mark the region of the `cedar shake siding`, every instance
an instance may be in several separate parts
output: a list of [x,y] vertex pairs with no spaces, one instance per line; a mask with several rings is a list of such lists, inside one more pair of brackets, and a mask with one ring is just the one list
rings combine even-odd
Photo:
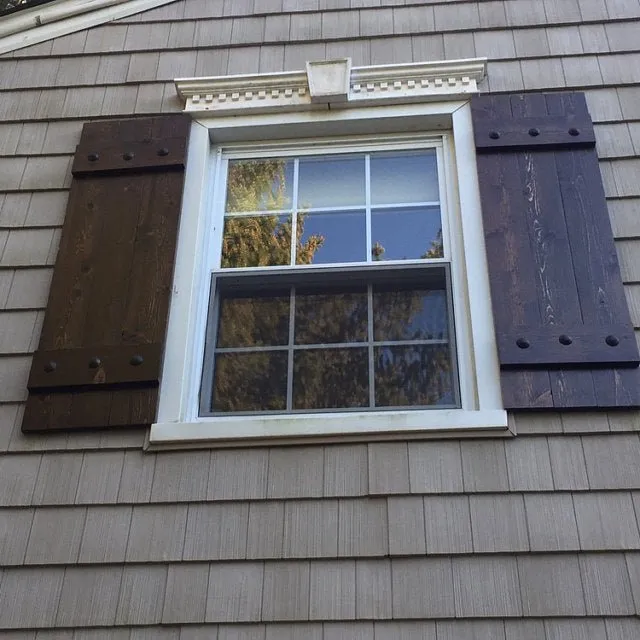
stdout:
[[302,445],[144,452],[146,429],[21,433],[31,361],[38,345],[72,179],[72,159],[84,122],[178,113],[183,107],[174,90],[173,78],[303,69],[306,60],[348,56],[361,65],[487,56],[488,68],[481,94],[584,92],[594,130],[599,163],[626,298],[637,339],[640,322],[640,10],[638,0],[520,0],[400,2],[393,0],[178,0],[165,6],[0,55],[0,640],[199,640],[425,640],[635,640],[640,628],[640,411],[511,411],[517,437]]

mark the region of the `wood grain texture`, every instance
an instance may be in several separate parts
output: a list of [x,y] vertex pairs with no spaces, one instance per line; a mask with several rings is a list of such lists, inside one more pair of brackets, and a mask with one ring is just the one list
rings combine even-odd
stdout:
[[640,406],[640,358],[628,313],[594,146],[593,129],[583,94],[557,93],[474,97],[472,103],[489,270],[500,362],[504,406],[513,409],[572,409],[633,407]]
[[[189,125],[187,117],[172,116],[89,123],[84,127],[76,158],[66,217],[38,351],[32,369],[32,390],[23,421],[23,431],[117,427],[151,424],[155,416],[162,347],[165,335],[183,181],[184,158]],[[58,378],[63,386],[89,383],[94,389],[52,391],[50,381]],[[99,357],[100,365],[91,369],[86,358]],[[142,365],[131,365],[134,355],[142,355]],[[113,390],[109,386],[133,386],[141,388]],[[131,354],[139,346],[150,353]],[[55,371],[43,371],[51,362],[55,362]]]

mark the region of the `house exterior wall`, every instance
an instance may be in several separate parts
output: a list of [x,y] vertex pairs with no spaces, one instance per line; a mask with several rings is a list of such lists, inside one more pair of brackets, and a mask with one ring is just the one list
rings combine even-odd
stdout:
[[37,344],[69,186],[71,157],[84,122],[93,118],[180,111],[172,79],[178,77],[303,69],[305,60],[349,55],[357,65],[487,56],[490,64],[482,92],[584,89],[594,122],[606,193],[634,327],[640,328],[640,8],[638,0],[446,0],[421,2],[376,0],[180,0],[160,8],[0,56],[0,639],[177,639],[472,640],[631,640],[640,636],[640,449],[640,412],[511,414],[518,436],[510,439],[393,442],[144,453],[145,431],[23,435],[20,426],[31,355]]

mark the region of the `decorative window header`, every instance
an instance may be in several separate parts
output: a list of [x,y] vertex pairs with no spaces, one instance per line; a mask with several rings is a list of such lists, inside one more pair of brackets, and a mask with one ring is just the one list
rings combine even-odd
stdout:
[[477,84],[486,74],[486,58],[357,67],[352,67],[350,57],[332,60],[307,62],[305,71],[177,79],[175,83],[178,94],[186,102],[185,111],[199,114],[214,113],[221,115],[248,111],[261,112],[295,111],[317,109],[340,109],[378,104],[396,104],[416,101],[455,100],[478,92]]

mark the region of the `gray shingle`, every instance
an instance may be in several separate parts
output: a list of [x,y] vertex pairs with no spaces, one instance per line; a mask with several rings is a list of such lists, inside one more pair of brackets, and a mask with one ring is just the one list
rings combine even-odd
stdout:
[[409,471],[407,443],[376,443],[368,445],[369,493],[375,495],[385,495],[395,493],[409,493]]
[[34,504],[61,504],[66,505],[73,504],[75,499],[82,466],[83,454],[79,453],[58,453],[43,456],[33,497]]
[[548,640],[600,640],[606,636],[604,621],[600,620],[546,620],[545,623],[546,636]]
[[475,552],[506,552],[525,551],[529,550],[529,544],[523,497],[519,495],[479,495],[470,497],[471,526],[473,533],[473,544]]
[[374,630],[373,623],[368,622],[356,623],[342,622],[344,623],[326,623],[323,625],[324,629],[324,640],[374,640]]
[[280,498],[321,497],[323,492],[323,477],[324,455],[323,448],[318,446],[312,447],[300,447],[274,448],[270,450],[269,457],[268,485],[267,496],[271,498]]
[[124,455],[124,459],[121,478],[118,493],[118,502],[127,503],[149,502],[150,498],[156,458],[156,456],[137,451],[126,451]]
[[506,640],[538,640],[545,637],[544,622],[541,620],[504,620]]
[[40,324],[38,321],[40,312],[34,311],[5,311],[0,313],[0,353],[4,354],[15,353],[27,353],[31,352],[35,349],[35,345],[32,346],[34,334],[34,331],[39,333]]
[[367,500],[339,500],[339,515],[338,552],[340,556],[366,556],[387,555],[389,550],[387,504],[385,499],[371,499]]
[[114,624],[122,575],[122,567],[78,567],[76,568],[67,568],[64,573],[64,579],[56,621],[56,625],[65,627],[86,626],[104,626]]
[[146,628],[133,628],[131,631],[130,640],[179,640],[179,636],[180,632],[178,628],[168,628],[148,627]]
[[504,622],[500,621],[437,621],[437,632],[438,640],[475,640],[481,638],[484,640],[505,640]]
[[[5,266],[46,266],[54,263],[55,257],[55,252],[51,255],[57,229],[16,229],[9,232],[2,256],[1,263]],[[15,398],[6,397],[9,402]]]
[[34,513],[33,509],[2,509],[0,512],[0,566],[14,565],[23,563],[32,523]]
[[5,569],[1,576],[0,589],[0,626],[4,629],[50,627],[54,624],[63,582],[64,569],[38,568],[36,569]]
[[283,556],[308,558],[319,557],[336,557],[338,549],[338,500],[315,501],[290,501],[285,503],[284,526]]
[[559,438],[549,438],[549,447],[553,479],[556,490],[581,490],[589,488],[586,466],[581,438],[576,436],[567,436]]
[[448,59],[463,59],[476,57],[474,37],[473,33],[465,32],[460,33],[444,33],[444,39],[445,57]]
[[382,64],[405,63],[412,61],[413,57],[411,36],[400,36],[400,37],[373,39],[371,41],[371,64]]
[[389,550],[391,555],[426,554],[425,521],[423,499],[418,496],[414,497],[397,497],[388,499],[389,539]]
[[261,612],[261,597],[263,589],[263,577],[264,567],[263,563],[215,563],[210,566],[208,591],[207,591],[206,622],[244,622],[260,620]]
[[461,442],[464,487],[467,492],[490,491],[508,491],[509,487],[504,441],[499,440],[483,441],[475,440]]
[[640,547],[640,537],[633,502],[629,493],[608,492],[602,493],[574,494],[575,511],[580,538],[581,548],[585,550],[611,550],[636,549]]
[[367,445],[339,445],[325,447],[324,462],[324,493],[325,497],[357,496],[366,494],[368,490],[368,452]]
[[409,559],[392,559],[393,618],[418,618],[451,617],[455,615],[453,592],[454,592],[451,559],[434,559],[413,558]]
[[78,560],[82,563],[99,562],[124,562],[132,514],[132,507],[99,507],[88,509]]
[[268,501],[264,502],[252,502],[249,507],[247,548],[246,555],[247,559],[270,558],[281,558],[283,554],[284,524],[284,503],[280,501]]
[[392,617],[391,563],[387,558],[382,560],[356,560],[356,618],[361,619],[386,619]]
[[32,497],[36,483],[42,458],[41,454],[31,454],[27,455],[7,455],[0,457],[0,504],[8,506],[13,505],[24,505],[31,504]]
[[184,560],[244,559],[246,555],[247,533],[249,505],[245,503],[237,504],[190,504],[188,514],[184,547]]
[[119,593],[120,594],[116,616],[116,625],[134,625],[157,624],[161,619],[163,602],[167,578],[167,566],[161,566],[139,565],[141,566],[124,566]]
[[623,554],[590,554],[580,556],[579,560],[585,599],[588,615],[608,616],[613,615],[631,615],[635,613],[635,608],[625,559]]
[[553,483],[548,443],[546,438],[542,437],[534,438],[526,438],[518,437],[505,442],[505,446],[510,490],[515,491],[540,491],[553,489]]
[[76,498],[76,503],[103,503],[116,503],[121,478],[124,459],[124,452],[117,451],[111,452],[99,451],[101,452],[88,452],[84,454]]
[[[453,559],[453,583],[456,615],[460,617],[515,617],[522,616],[522,608],[518,580],[518,571],[515,557],[458,557]],[[478,585],[483,585],[482,589],[478,589]]]
[[626,553],[625,557],[631,585],[634,601],[636,605],[636,612],[640,612],[640,554],[634,553]]
[[562,27],[547,28],[547,39],[549,43],[550,51],[551,55],[565,55],[580,54],[584,52],[578,26],[568,26]]
[[457,553],[470,553],[473,549],[469,503],[468,496],[425,496],[424,501],[426,537],[426,549],[428,554]]
[[[266,630],[264,625],[248,625],[224,626],[220,625],[218,633],[217,640],[264,640],[265,636]],[[211,638],[210,634],[207,639]]]
[[142,562],[180,560],[182,556],[187,516],[187,505],[168,505],[166,506],[137,506],[133,508],[131,527],[127,546],[126,559],[130,562]]
[[85,524],[86,508],[52,508],[40,508],[36,510],[33,521],[25,558],[27,564],[50,564],[60,563],[73,564],[77,562],[81,539]]
[[45,308],[52,274],[52,269],[46,268],[44,269],[38,269],[18,270],[16,271],[7,294],[6,303],[6,308]]
[[608,640],[634,640],[640,636],[640,619],[611,619],[605,620],[606,631]]
[[266,640],[297,640],[303,638],[306,640],[323,640],[323,628],[321,623],[296,623],[292,624],[271,624],[266,627]]
[[161,453],[157,455],[151,494],[151,502],[197,501],[206,499],[208,480],[210,461],[210,451],[182,451],[181,452]]
[[537,555],[518,557],[518,569],[520,581],[524,616],[584,616],[586,611],[581,584],[580,572],[577,555],[555,555],[551,556]]
[[169,565],[167,578],[166,591],[164,598],[164,606],[162,612],[162,622],[165,624],[204,622],[207,602],[207,592],[209,577],[209,564],[187,564],[177,565]]
[[640,441],[637,434],[618,434],[603,436],[584,436],[582,439],[590,488],[598,489],[634,488],[640,486],[640,466],[637,462],[640,458]]
[[374,623],[375,635],[375,640],[436,640],[436,623],[431,621],[427,622],[418,621],[412,622],[397,622],[378,622]]
[[480,21],[477,3],[472,4],[468,3],[466,11],[460,11],[459,7],[452,5],[438,5],[434,6],[435,25],[437,31],[448,30],[456,30],[462,28],[476,28],[480,26]]
[[321,31],[323,39],[347,38],[356,36],[359,32],[359,12],[353,11],[344,11],[340,12],[329,12],[321,14]]
[[576,550],[580,549],[577,527],[571,495],[567,494],[546,495],[542,494],[526,494],[524,498],[529,534],[529,538],[532,551],[561,551]]
[[266,563],[264,570],[264,585],[262,603],[262,617],[263,621],[276,620],[280,621],[309,620],[310,597],[309,590],[310,569],[309,562],[281,562],[279,563]]
[[453,441],[437,441],[425,443],[410,442],[408,445],[411,493],[440,493],[459,492],[463,491],[462,470],[462,461],[459,442]]
[[209,475],[209,486],[207,496],[209,500],[223,500],[260,499],[266,496],[267,473],[269,458],[269,453],[267,449],[246,449],[242,450],[225,450],[213,451],[211,455],[211,465]]
[[356,561],[334,561],[312,561],[310,568],[310,595],[309,620],[343,620],[356,619]]

